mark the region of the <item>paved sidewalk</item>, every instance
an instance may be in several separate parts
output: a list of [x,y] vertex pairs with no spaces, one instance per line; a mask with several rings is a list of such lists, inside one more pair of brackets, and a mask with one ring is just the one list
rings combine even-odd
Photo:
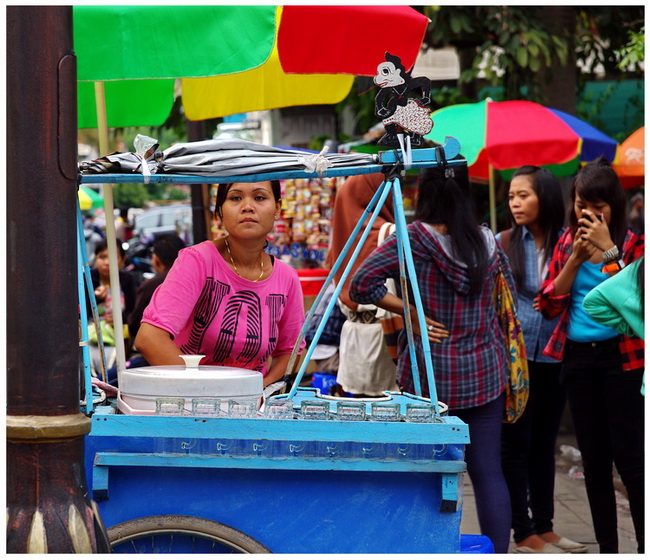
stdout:
[[[564,455],[558,451],[556,463],[555,494],[555,511],[554,528],[557,533],[570,539],[588,545],[588,553],[598,553],[598,546],[595,539],[579,457],[572,453],[575,444],[570,436],[562,435],[558,437],[558,449],[563,445]],[[627,499],[623,491],[617,491],[619,546],[619,553],[636,553],[636,542]],[[461,534],[480,534],[476,513],[473,490],[468,476],[464,475],[464,498]],[[515,544],[511,543],[510,552]],[[623,488],[618,483],[617,488]]]

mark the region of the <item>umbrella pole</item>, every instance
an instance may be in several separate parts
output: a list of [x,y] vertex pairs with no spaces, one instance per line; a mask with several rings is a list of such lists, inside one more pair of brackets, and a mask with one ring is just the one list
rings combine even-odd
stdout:
[[497,234],[496,206],[494,168],[489,164],[488,166],[489,174],[489,202],[490,224],[491,229],[494,234]]
[[[120,373],[125,369],[125,353],[122,316],[118,265],[114,214],[113,192],[112,185],[103,185],[104,207],[106,222],[106,230],[110,272],[110,286],[112,302],[112,308],[117,369],[118,373],[118,386]],[[104,82],[94,82],[98,129],[99,149],[101,155],[107,155],[109,150],[107,119],[104,86]]]

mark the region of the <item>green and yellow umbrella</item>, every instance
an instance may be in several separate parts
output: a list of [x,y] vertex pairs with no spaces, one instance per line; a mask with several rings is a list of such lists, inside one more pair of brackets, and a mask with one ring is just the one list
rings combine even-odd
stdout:
[[81,185],[78,192],[78,196],[80,208],[82,211],[86,211],[103,207],[103,199],[98,192],[91,188]]

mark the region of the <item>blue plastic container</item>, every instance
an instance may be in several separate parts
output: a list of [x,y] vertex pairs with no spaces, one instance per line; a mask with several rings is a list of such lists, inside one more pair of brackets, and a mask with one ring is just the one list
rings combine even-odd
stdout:
[[329,395],[330,388],[336,384],[336,376],[330,374],[319,372],[314,372],[312,375],[312,379],[311,386],[320,390],[321,395]]
[[460,534],[460,554],[487,554],[494,553],[493,545],[489,537],[482,535],[472,535]]

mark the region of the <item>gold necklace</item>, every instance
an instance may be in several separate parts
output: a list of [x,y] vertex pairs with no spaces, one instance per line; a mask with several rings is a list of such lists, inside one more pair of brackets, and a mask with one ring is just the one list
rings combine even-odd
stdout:
[[[225,239],[224,237],[225,244],[229,255],[230,261],[236,274],[241,277],[243,276],[239,273],[237,268],[234,262],[233,258],[227,237]],[[262,277],[264,273],[263,260],[263,255],[260,263],[261,269],[261,271],[260,276],[255,280],[254,281],[254,282],[258,282]]]

